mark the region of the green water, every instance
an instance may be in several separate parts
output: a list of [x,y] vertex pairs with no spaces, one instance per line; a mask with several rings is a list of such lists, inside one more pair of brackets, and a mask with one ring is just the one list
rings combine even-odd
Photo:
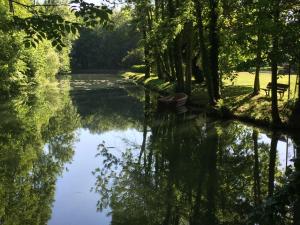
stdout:
[[157,96],[142,88],[124,81],[115,75],[74,75],[71,81],[71,90],[43,88],[0,103],[0,225],[40,225],[44,224],[55,225],[153,225],[274,224],[300,224],[299,171],[300,134],[287,134],[258,128],[235,121],[221,121],[209,118],[202,114],[167,112],[157,109]]

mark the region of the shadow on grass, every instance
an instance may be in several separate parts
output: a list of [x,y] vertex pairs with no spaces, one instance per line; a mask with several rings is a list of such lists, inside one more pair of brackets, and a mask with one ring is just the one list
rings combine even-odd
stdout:
[[271,101],[269,97],[258,97],[249,102],[247,109],[244,111],[245,115],[247,115],[253,117],[253,118],[262,120],[267,121],[271,121]]
[[257,95],[253,95],[253,88],[249,86],[227,86],[223,92],[227,98],[226,106],[227,104],[231,111],[236,112],[238,111],[244,115],[253,117],[257,119],[264,119],[264,120],[269,117],[270,107],[270,101],[271,101],[270,97],[266,96]]
[[252,94],[253,90],[253,88],[249,86],[225,86],[224,91],[223,89],[224,96],[229,97],[234,97],[243,95],[248,94]]

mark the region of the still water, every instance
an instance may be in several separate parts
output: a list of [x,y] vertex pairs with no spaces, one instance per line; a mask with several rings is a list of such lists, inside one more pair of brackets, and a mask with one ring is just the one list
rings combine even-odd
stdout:
[[300,224],[299,173],[300,134],[285,134],[255,127],[235,121],[217,121],[202,114],[166,112],[157,109],[156,95],[116,76],[117,75],[74,75],[70,81],[71,89],[45,89],[22,95],[0,104],[0,225],[7,225],[122,225],[144,225],[257,224]]

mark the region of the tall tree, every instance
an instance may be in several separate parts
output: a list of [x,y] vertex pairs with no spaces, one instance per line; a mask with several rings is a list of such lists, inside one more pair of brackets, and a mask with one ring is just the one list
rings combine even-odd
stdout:
[[278,28],[280,25],[279,21],[280,13],[280,0],[274,0],[272,1],[273,13],[273,20],[272,41],[272,47],[271,58],[272,78],[272,87],[271,91],[272,95],[272,121],[273,125],[277,126],[277,125],[281,124],[281,120],[279,114],[278,106],[277,87],[278,64],[279,54],[279,32]]
[[260,1],[258,1],[257,4],[258,9],[257,10],[256,26],[257,32],[256,56],[255,65],[256,69],[255,70],[254,88],[253,93],[254,95],[258,95],[260,91],[260,70],[262,62],[262,42],[263,34],[261,29],[262,29],[261,21],[263,16],[262,7],[260,3]]
[[215,101],[213,91],[213,86],[211,77],[210,72],[209,61],[208,54],[208,50],[206,44],[205,38],[205,34],[203,22],[203,2],[200,0],[193,0],[195,8],[195,12],[197,23],[199,39],[200,53],[201,62],[203,70],[204,75],[206,79],[208,95],[209,97],[210,104],[215,104]]
[[221,97],[220,86],[219,65],[219,36],[218,19],[219,13],[218,15],[218,10],[219,0],[209,0],[210,14],[209,30],[210,50],[210,68],[212,80],[213,88],[213,92],[214,100],[218,101]]

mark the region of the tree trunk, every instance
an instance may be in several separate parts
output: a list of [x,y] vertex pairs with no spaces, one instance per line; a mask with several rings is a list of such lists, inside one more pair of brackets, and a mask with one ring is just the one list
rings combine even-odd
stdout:
[[143,130],[143,139],[139,156],[138,160],[139,164],[140,164],[143,153],[144,155],[145,153],[147,138],[148,122],[149,118],[150,102],[150,91],[145,89],[145,93],[144,98],[145,96],[144,109],[144,113]]
[[203,73],[202,71],[197,64],[197,61],[198,57],[194,57],[192,61],[192,74],[194,77],[196,82],[198,83],[202,83],[204,80]]
[[177,91],[182,92],[184,91],[184,83],[183,66],[182,47],[182,33],[179,33],[175,39],[174,59],[175,62],[176,78],[177,83],[176,88]]
[[193,42],[193,25],[191,21],[185,24],[185,28],[186,40],[187,43],[186,48],[186,65],[185,70],[186,68],[185,75],[185,90],[186,94],[190,95],[191,93],[191,87],[192,69],[192,64],[193,56],[192,58],[193,52],[193,48],[192,50]]
[[9,7],[10,13],[14,13],[13,1],[12,0],[8,0],[9,4]]
[[220,87],[219,66],[219,49],[218,18],[218,14],[217,10],[218,6],[218,0],[210,0],[210,21],[209,26],[210,48],[210,69],[212,78],[213,88],[214,99],[217,101],[221,98]]
[[163,72],[166,76],[168,81],[173,81],[174,79],[172,78],[172,74],[170,66],[170,63],[168,55],[168,49],[165,54],[164,52],[161,57],[162,64],[163,68]]
[[293,225],[300,225],[300,188],[299,176],[300,172],[300,141],[299,137],[295,137],[294,140],[295,140],[296,158],[294,165],[295,169],[295,174],[298,174],[298,180],[296,177],[296,184],[295,182],[296,187],[295,188],[296,192],[295,194],[296,196],[294,206],[294,221]]
[[[273,31],[272,38],[272,44],[273,42],[272,51],[271,61],[272,71],[272,90],[271,88],[272,96],[272,124],[276,126],[281,123],[281,120],[279,114],[278,106],[277,89],[277,75],[278,69],[279,43],[279,39],[277,31]],[[273,17],[274,23],[278,28],[279,22],[279,18],[280,14],[279,7],[279,0],[275,0],[274,10]]]
[[173,53],[174,51],[173,43],[169,45],[168,51],[169,63],[172,79],[172,81],[175,81],[176,79],[175,62]]
[[145,79],[149,78],[150,76],[151,71],[150,58],[150,53],[149,46],[147,42],[147,34],[145,28],[143,32],[143,37],[145,42],[144,46],[145,64],[146,69],[145,70]]
[[208,169],[207,190],[207,213],[206,217],[207,221],[207,224],[218,224],[216,214],[216,206],[215,202],[217,194],[217,182],[218,178],[217,165],[217,153],[219,150],[219,137],[217,131],[215,127],[213,127],[212,130],[212,136],[209,141],[211,145],[210,144],[211,148],[208,148],[209,155],[208,156],[208,164],[207,171]]
[[255,75],[254,86],[253,95],[258,95],[260,92],[260,72],[262,60],[262,40],[261,23],[260,23],[262,11],[260,6],[258,9],[258,14],[256,20],[258,32],[257,30],[257,39],[256,58],[256,68]]
[[256,207],[260,205],[261,203],[261,193],[260,176],[259,160],[258,147],[258,131],[254,129],[253,132],[252,139],[253,137],[254,155],[254,193],[255,205]]
[[300,105],[300,63],[299,61],[298,68],[298,105]]
[[199,36],[199,43],[200,47],[201,63],[203,68],[203,72],[206,79],[207,87],[208,94],[210,103],[213,106],[216,102],[214,98],[214,94],[210,70],[209,67],[209,61],[207,48],[205,44],[204,31],[203,21],[202,16],[202,12],[203,8],[201,2],[201,0],[194,0],[197,21]]
[[269,197],[273,196],[274,190],[275,171],[276,161],[277,147],[278,139],[278,135],[275,133],[272,134],[271,143],[270,153],[269,166],[269,176],[268,191],[268,195]]
[[145,61],[145,68],[146,66],[145,73],[145,79],[149,78],[150,77],[151,69],[149,57],[150,57],[149,52],[149,50],[147,46],[144,47]]
[[161,59],[159,55],[159,51],[158,48],[155,52],[156,69],[156,70],[158,78],[164,80],[165,77],[164,76],[162,68],[162,64]]
[[289,62],[288,73],[288,87],[289,85],[288,90],[288,100],[290,100],[290,96],[291,90],[290,92],[291,88],[290,89],[291,81],[291,62]]
[[253,93],[254,95],[258,95],[260,92],[260,76],[261,60],[261,50],[259,46],[257,47],[256,64],[256,68],[254,84],[254,89]]
[[174,7],[173,0],[168,0],[168,5],[167,3],[168,8],[168,12],[169,18],[172,18],[174,15]]
[[[275,173],[276,161],[277,150],[278,136],[275,132],[274,134],[273,132],[271,140],[271,145],[269,163],[269,168],[268,191],[268,197],[270,198],[273,196],[274,192]],[[274,216],[272,210],[270,210],[269,221],[269,225],[274,224]]]

